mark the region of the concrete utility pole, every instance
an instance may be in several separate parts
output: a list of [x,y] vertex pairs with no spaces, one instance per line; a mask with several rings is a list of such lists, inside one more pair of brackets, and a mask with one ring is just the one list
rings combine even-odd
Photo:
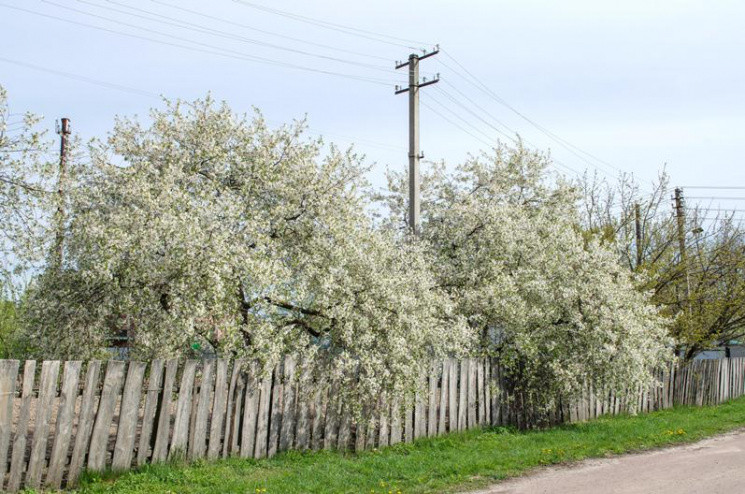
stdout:
[[400,94],[404,92],[409,92],[409,218],[409,225],[414,234],[419,234],[420,200],[420,178],[419,161],[424,155],[420,153],[419,140],[419,88],[439,82],[439,75],[434,79],[429,81],[425,79],[420,83],[419,78],[419,61],[437,54],[439,50],[439,46],[432,51],[421,55],[411,54],[407,62],[395,64],[397,69],[409,66],[409,84],[407,88],[396,87],[395,94]]
[[62,118],[60,124],[57,129],[57,132],[60,136],[60,156],[57,189],[58,203],[55,220],[56,224],[56,235],[54,249],[54,257],[53,262],[56,269],[61,269],[63,258],[63,246],[65,222],[66,218],[65,209],[65,190],[67,170],[67,151],[69,135],[71,134],[70,121],[68,118]]
[[685,291],[686,304],[688,304],[690,296],[690,280],[688,268],[686,248],[685,237],[686,237],[685,226],[685,211],[683,193],[682,188],[676,188],[674,192],[675,209],[677,222],[677,232],[679,247],[680,263],[684,270],[686,280]]
[[640,205],[636,202],[634,206],[635,210],[635,228],[636,250],[636,269],[638,270],[642,263],[643,255],[643,237],[641,217],[641,212]]

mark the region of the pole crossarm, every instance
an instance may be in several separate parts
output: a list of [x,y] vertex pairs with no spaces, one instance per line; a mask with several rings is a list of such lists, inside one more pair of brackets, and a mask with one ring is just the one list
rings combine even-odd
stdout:
[[[424,53],[423,55],[417,55],[418,60],[422,60],[430,57],[435,55],[439,53],[439,45],[435,45],[435,47],[432,51]],[[405,62],[396,62],[395,69],[399,69],[409,65],[410,61]]]

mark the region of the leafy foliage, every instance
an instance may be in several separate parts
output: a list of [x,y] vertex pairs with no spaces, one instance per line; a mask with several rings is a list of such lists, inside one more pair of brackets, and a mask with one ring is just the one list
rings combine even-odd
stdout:
[[[720,215],[695,208],[685,208],[685,220],[681,224],[686,256],[681,258],[679,239],[681,231],[667,201],[672,194],[667,175],[663,173],[650,193],[644,193],[632,177],[622,176],[616,185],[587,177],[583,183],[583,226],[590,231],[602,229],[611,232],[607,237],[607,241],[628,269],[644,275],[640,288],[652,293],[652,301],[670,321],[670,334],[674,337],[678,352],[688,360],[707,348],[726,345],[745,336],[745,249],[745,233],[732,216]],[[637,243],[635,227],[635,210],[638,204],[641,239]],[[705,220],[715,214],[716,218]]]

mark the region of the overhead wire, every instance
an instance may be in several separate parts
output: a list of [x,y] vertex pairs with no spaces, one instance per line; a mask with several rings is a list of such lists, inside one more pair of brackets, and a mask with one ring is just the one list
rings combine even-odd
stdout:
[[696,208],[693,210],[697,211],[712,212],[745,212],[745,209],[741,209],[719,208]]
[[689,196],[685,199],[692,200],[745,200],[745,197],[728,197],[708,196]]
[[11,64],[28,68],[35,70],[49,73],[103,87],[145,96],[157,98],[162,98],[158,94],[127,86],[103,81],[71,73],[37,65],[22,61],[5,58],[0,56],[0,61]]
[[[490,88],[482,82],[468,69],[445,50],[441,50],[442,53],[460,67],[461,72],[442,60],[438,58],[438,62],[497,102],[511,111],[527,122],[571,153],[596,168],[600,165],[616,172],[623,171],[614,165],[576,146],[567,140],[562,138],[518,110],[498,95]],[[466,77],[461,71],[470,76]]]
[[681,186],[681,188],[686,189],[694,189],[715,190],[745,190],[745,186]]
[[[240,56],[226,52],[218,47],[218,51],[181,44],[117,30],[77,21],[16,6],[0,3],[0,7],[12,9],[55,20],[123,36],[181,48],[193,51],[215,55],[233,59],[261,63],[334,76],[390,87],[392,83],[387,80],[373,78],[308,67],[274,60],[266,58],[243,54],[239,52]],[[173,38],[175,36],[163,35]],[[190,40],[186,41],[194,43]]]
[[[516,144],[521,140],[531,146],[537,147],[535,144],[522,137],[514,137],[502,131],[487,121],[482,117],[469,108],[455,97],[435,85],[434,87],[444,94],[450,101],[473,116],[499,134],[505,137]],[[555,158],[552,158],[552,163],[569,171],[581,178],[582,173]],[[461,116],[456,115],[459,119],[463,121],[470,127],[475,129],[484,135],[488,135]],[[432,98],[436,101],[450,112],[456,114],[452,109],[448,108],[443,102]],[[508,130],[513,132],[517,136],[518,133],[505,126]],[[597,169],[600,171],[607,174],[603,169]],[[488,136],[489,140],[494,137]],[[470,100],[474,106],[473,100]]]
[[[131,10],[148,14],[144,15],[135,13],[109,6],[103,5],[87,0],[77,0],[78,2],[113,12],[116,12],[158,23],[222,38],[268,48],[350,65],[357,66],[390,74],[398,74],[394,69],[377,65],[321,54],[275,44],[214,29],[194,23],[173,18],[144,9],[134,7],[112,0],[106,0],[107,2],[123,6]],[[87,15],[96,15],[64,6],[49,0],[42,0],[43,2]],[[121,22],[116,20],[100,16],[95,16],[113,22]],[[131,24],[124,24],[133,27]]]
[[501,135],[514,142],[518,142],[515,138],[493,125],[488,121],[459,101],[457,99],[437,85],[433,87],[442,94],[449,100],[457,106],[462,109],[486,125],[497,133]]
[[480,105],[476,102],[447,79],[442,79],[442,82],[458,93],[462,97],[468,101],[472,106],[482,112],[498,125],[503,128],[508,132],[516,133],[515,131],[493,115],[485,110],[482,105]]
[[[263,57],[206,43],[201,42],[156,30],[114,19],[71,7],[49,0],[41,0],[42,2],[54,5],[60,8],[117,24],[129,27],[172,39],[183,42],[191,43],[198,46],[203,46],[210,49],[219,50],[256,61],[267,62],[317,72],[329,73],[319,69],[292,64]],[[369,64],[365,64],[354,62],[348,62],[354,65],[362,65],[368,67],[376,67]],[[397,74],[394,70],[377,68],[392,74]],[[343,60],[332,57],[336,61]],[[384,84],[390,84],[386,80]]]
[[433,46],[433,44],[398,37],[352,27],[315,18],[261,5],[244,0],[232,0],[234,2],[247,7],[313,25],[323,28],[391,45],[415,50],[419,50],[424,46]]
[[[449,118],[424,101],[419,102],[441,118],[470,136],[491,148],[495,147],[495,143],[485,140]],[[568,171],[579,177],[583,176],[581,172],[558,160],[552,159],[551,164],[555,165]],[[428,98],[438,102],[441,106],[457,116],[460,120],[464,121],[463,117],[459,116],[445,105],[430,96]],[[474,127],[473,124],[468,123],[469,127]],[[484,135],[482,131],[478,131]]]
[[[3,62],[71,79],[106,88],[143,96],[159,99],[163,99],[164,96],[148,91],[120,84],[112,83],[46,67],[22,61],[0,57],[0,62]],[[327,132],[321,129],[311,127],[307,127],[307,132],[321,137],[326,135],[343,139],[353,143],[358,143],[369,146],[398,151],[406,150],[402,147],[367,139],[359,139],[344,135]],[[21,152],[15,150],[7,152]]]
[[[208,48],[207,50],[137,35],[79,22],[5,4],[1,6],[112,33],[192,50],[234,58],[353,79],[388,86],[388,81],[374,78],[325,70],[283,62],[192,40],[77,9],[48,0],[42,0],[58,7],[115,23],[191,44]],[[395,72],[376,66],[274,44],[237,35],[128,5],[112,0],[106,1],[168,21],[164,21],[83,0],[78,0],[82,3],[159,23],[230,39],[330,60],[341,63],[351,63],[365,68]],[[441,60],[441,63],[469,83],[512,111],[581,159],[597,169],[597,165],[579,153],[616,170],[620,169],[570,143],[520,112],[495,93],[449,53],[442,52],[466,73],[468,77]],[[394,45],[417,49],[411,46],[385,40],[393,40],[417,44],[418,42],[321,20],[241,0],[232,0],[239,4],[266,12],[340,32]],[[151,0],[156,3],[204,17],[259,31],[268,34],[327,48],[332,47],[274,33],[181,7],[161,0]],[[496,132],[516,142],[515,138],[503,131],[443,89],[437,88],[445,97]],[[434,100],[480,134],[485,133],[439,101]],[[484,109],[450,82],[452,88],[480,111]],[[509,131],[513,130],[487,112],[483,112],[492,120]],[[555,160],[557,164],[578,174],[574,169]],[[444,118],[444,116],[427,105],[434,112]],[[478,139],[491,147],[489,142]]]
[[449,118],[441,113],[436,109],[424,101],[420,101],[421,105],[427,108],[435,114],[441,118],[470,136],[486,145],[490,147],[494,145],[487,141],[476,135],[464,127]]
[[327,44],[319,43],[309,40],[270,31],[246,24],[187,8],[180,5],[167,2],[160,0],[151,0],[151,2],[195,15],[204,18],[209,19],[230,25],[254,31],[271,36],[322,48],[358,56],[390,62],[390,58],[381,56],[347,49]]
[[480,134],[485,137],[488,141],[492,141],[489,145],[490,147],[496,145],[496,139],[492,136],[490,136],[485,132],[478,127],[467,120],[449,107],[444,103],[432,95],[427,95],[425,98],[436,103],[442,108],[459,120],[465,125],[469,127],[474,131]]

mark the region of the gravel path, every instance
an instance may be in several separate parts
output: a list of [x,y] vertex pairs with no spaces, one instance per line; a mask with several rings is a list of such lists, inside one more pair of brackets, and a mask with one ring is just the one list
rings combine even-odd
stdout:
[[745,432],[740,431],[687,445],[645,453],[628,455],[605,459],[587,460],[572,466],[542,469],[531,475],[506,481],[474,494],[594,494],[598,493],[609,494],[699,494],[731,494],[745,492]]

